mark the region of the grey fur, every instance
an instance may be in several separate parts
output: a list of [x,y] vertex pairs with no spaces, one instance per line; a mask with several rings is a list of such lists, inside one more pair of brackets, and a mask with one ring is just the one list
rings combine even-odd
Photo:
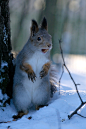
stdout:
[[[51,37],[45,29],[43,29],[39,28],[38,32],[36,32],[34,36],[31,35],[28,41],[18,55],[16,59],[16,65],[14,78],[13,91],[13,101],[16,108],[18,112],[20,111],[27,112],[30,107],[32,103],[36,106],[42,105],[46,105],[50,98],[52,93],[54,92],[53,88],[51,88],[51,81],[49,80],[52,80],[50,76],[54,76],[53,75],[51,71],[52,71],[52,67],[50,67],[50,71],[49,69],[48,74],[41,79],[39,75],[42,69],[43,64],[48,63],[46,62],[50,61],[50,51],[52,47],[52,43],[51,38]],[[27,73],[21,70],[20,67],[22,64],[22,62],[27,62],[31,63],[33,69],[37,77],[35,82],[34,83],[30,80],[29,79]],[[41,49],[49,49],[49,50],[45,53],[43,53],[42,54]],[[38,43],[37,38],[39,36],[41,37],[41,41],[39,41]],[[50,48],[48,46],[49,43],[51,46]],[[53,84],[52,87],[54,86]],[[55,73],[55,70],[54,71]]]

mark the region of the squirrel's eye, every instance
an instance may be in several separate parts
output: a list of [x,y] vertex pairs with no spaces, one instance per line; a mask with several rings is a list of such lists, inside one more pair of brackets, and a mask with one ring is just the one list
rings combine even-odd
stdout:
[[39,37],[36,39],[39,41],[42,39]]

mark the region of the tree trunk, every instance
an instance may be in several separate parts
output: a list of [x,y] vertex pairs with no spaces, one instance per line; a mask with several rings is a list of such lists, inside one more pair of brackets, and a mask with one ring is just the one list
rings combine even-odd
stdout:
[[1,66],[0,71],[0,89],[1,89],[3,94],[5,94],[5,93],[10,97],[12,97],[12,89],[13,77],[14,67],[12,62],[13,58],[13,54],[11,52],[11,43],[10,36],[11,38],[10,31],[10,20],[9,5],[9,0],[0,0],[0,68]]

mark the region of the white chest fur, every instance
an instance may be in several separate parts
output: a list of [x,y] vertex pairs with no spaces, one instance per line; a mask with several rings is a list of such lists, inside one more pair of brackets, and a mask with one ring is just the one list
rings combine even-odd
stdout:
[[[37,77],[35,82],[33,83],[30,79],[29,81],[28,77],[26,73],[26,78],[24,79],[23,84],[28,94],[31,99],[32,103],[34,99],[35,102],[36,95],[39,95],[39,90],[36,89],[39,89],[40,84],[42,81],[42,79],[40,79],[40,71],[41,71],[44,64],[50,61],[46,58],[44,53],[40,52],[35,52],[33,56],[32,55],[31,59],[30,59],[26,62],[31,65],[33,69],[34,73],[35,71],[36,77]],[[25,72],[24,73],[25,75]],[[39,97],[40,99],[40,96]]]
[[39,74],[42,69],[42,66],[49,61],[46,57],[45,54],[39,51],[40,52],[35,52],[33,56],[32,55],[31,60],[30,58],[27,62],[32,66],[33,70],[38,78],[39,76]]

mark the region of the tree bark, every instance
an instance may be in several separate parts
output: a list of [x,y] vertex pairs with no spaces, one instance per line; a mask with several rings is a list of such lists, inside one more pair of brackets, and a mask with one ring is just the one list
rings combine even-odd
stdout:
[[0,0],[0,89],[1,89],[3,94],[8,93],[6,94],[10,97],[12,97],[12,89],[13,77],[14,67],[12,62],[13,58],[13,54],[11,52],[12,47],[11,46],[11,41],[10,36],[11,38],[10,31],[10,20],[9,5],[9,0]]

